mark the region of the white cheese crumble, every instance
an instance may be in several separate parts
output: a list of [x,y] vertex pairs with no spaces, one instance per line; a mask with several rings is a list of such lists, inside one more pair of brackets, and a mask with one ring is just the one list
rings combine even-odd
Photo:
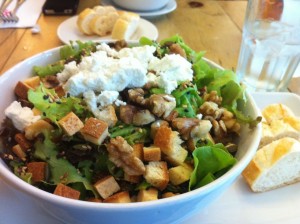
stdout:
[[35,116],[30,108],[21,106],[20,102],[14,101],[10,104],[10,106],[6,108],[5,113],[6,116],[11,119],[14,125],[18,130],[23,131],[25,127],[26,127],[32,124],[41,118],[40,116]]
[[[193,77],[193,72],[191,63],[190,63],[185,59],[179,55],[175,54],[170,54],[172,55],[166,55],[160,60],[156,58],[151,61],[148,67],[149,70],[155,71],[155,73],[157,77],[156,82],[160,88],[164,88],[166,93],[170,94],[171,92],[177,88],[179,80],[180,81],[192,81]],[[151,80],[153,83],[153,76],[151,76]]]

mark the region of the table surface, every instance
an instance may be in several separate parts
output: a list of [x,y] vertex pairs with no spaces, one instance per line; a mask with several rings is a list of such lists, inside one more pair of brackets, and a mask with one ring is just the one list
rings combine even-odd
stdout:
[[[235,69],[237,62],[240,47],[242,26],[247,2],[246,0],[238,1],[194,0],[196,1],[185,0],[177,0],[177,9],[171,13],[150,19],[146,18],[158,27],[159,35],[158,40],[178,34],[184,38],[185,42],[197,51],[206,50],[206,57],[227,69]],[[59,46],[63,44],[57,36],[57,27],[70,16],[45,16],[42,14],[37,22],[41,31],[37,34],[33,34],[31,29],[0,29],[0,74],[2,74],[7,70],[19,62],[31,56],[43,51]],[[87,7],[91,7],[98,4],[102,0],[80,0],[78,13]],[[197,2],[201,4],[195,4]]]

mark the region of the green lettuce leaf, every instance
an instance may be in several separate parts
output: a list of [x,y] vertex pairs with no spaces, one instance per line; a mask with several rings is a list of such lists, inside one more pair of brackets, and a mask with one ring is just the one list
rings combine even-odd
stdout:
[[[90,174],[87,175],[87,171],[91,164],[87,162],[88,163],[81,163],[79,169],[73,166],[70,162],[63,158],[59,158],[56,150],[56,146],[50,139],[50,133],[44,132],[45,137],[44,141],[37,141],[35,144],[34,158],[47,162],[49,166],[50,174],[49,183],[57,185],[58,183],[62,183],[66,185],[74,183],[81,183],[85,186],[86,190],[92,191],[96,197],[97,193],[94,188],[89,179],[91,178]],[[78,171],[81,169],[83,173]]]
[[29,90],[28,95],[29,100],[34,106],[36,108],[42,112],[42,118],[48,118],[55,123],[62,118],[72,111],[79,117],[85,114],[85,108],[82,104],[82,100],[80,98],[72,97],[66,97],[58,98],[54,90],[45,88],[42,84],[35,90]]
[[194,165],[194,169],[191,175],[189,186],[189,190],[192,190],[198,188],[207,184],[219,177],[229,170],[237,161],[226,149],[222,144],[218,144],[214,145],[208,146],[203,146],[198,148],[193,151]]

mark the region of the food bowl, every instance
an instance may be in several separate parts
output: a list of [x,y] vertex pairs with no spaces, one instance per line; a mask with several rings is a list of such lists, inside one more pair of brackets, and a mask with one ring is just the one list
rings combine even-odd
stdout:
[[170,0],[150,0],[152,1],[146,0],[112,0],[116,5],[128,10],[137,11],[151,11],[158,10],[163,7],[166,6],[169,1]]
[[[154,201],[121,204],[99,203],[75,200],[57,196],[39,189],[25,182],[11,172],[3,160],[0,160],[0,178],[14,190],[22,193],[28,196],[48,213],[65,223],[111,223],[115,224],[120,223],[176,223],[184,220],[191,216],[205,207],[210,203],[231,184],[238,177],[254,155],[259,144],[261,132],[261,126],[257,125],[254,129],[250,130],[243,126],[238,144],[240,149],[236,155],[238,162],[226,173],[211,183],[195,190],[179,195],[172,197]],[[29,77],[32,73],[32,69],[34,65],[45,65],[57,61],[59,57],[59,47],[36,55],[21,62],[3,74],[0,78],[0,95],[4,96],[0,102],[0,122],[5,118],[4,111],[15,98],[13,90],[18,80],[23,80]],[[260,113],[255,103],[250,95],[246,93],[247,103],[245,109],[250,116],[257,117]],[[222,68],[208,60],[206,61],[213,67]]]

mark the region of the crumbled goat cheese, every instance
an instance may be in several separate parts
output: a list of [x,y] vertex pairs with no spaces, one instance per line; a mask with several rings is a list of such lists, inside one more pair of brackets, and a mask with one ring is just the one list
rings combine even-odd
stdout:
[[[151,70],[155,71],[157,78],[156,82],[160,88],[164,88],[166,93],[170,94],[178,85],[178,81],[188,81],[186,80],[192,81],[193,77],[193,72],[191,63],[190,63],[185,59],[179,55],[175,54],[170,54],[172,55],[166,55],[160,60],[156,58],[152,60],[149,64],[148,69]],[[150,78],[153,80],[153,77]]]
[[62,83],[66,82],[72,75],[78,72],[79,72],[79,70],[77,66],[75,61],[72,61],[65,65],[64,70],[61,72],[57,74],[57,76],[58,80]]
[[120,92],[114,91],[102,91],[98,97],[97,98],[97,102],[99,102],[99,104],[103,107],[109,105],[113,103],[118,99],[119,93]]
[[106,52],[97,52],[88,57],[84,57],[78,67],[80,71],[70,77],[63,86],[66,92],[69,92],[72,96],[77,96],[89,90],[99,92],[107,90],[121,91],[128,87],[130,88],[139,87],[143,86],[147,81],[146,77],[147,69],[138,60],[134,58],[128,57],[117,59],[107,56]]
[[20,102],[14,101],[10,104],[10,106],[6,108],[5,113],[6,116],[12,120],[13,124],[18,130],[23,131],[25,127],[29,126],[30,125],[35,122],[41,118],[40,116],[35,116],[30,108],[21,106]]

